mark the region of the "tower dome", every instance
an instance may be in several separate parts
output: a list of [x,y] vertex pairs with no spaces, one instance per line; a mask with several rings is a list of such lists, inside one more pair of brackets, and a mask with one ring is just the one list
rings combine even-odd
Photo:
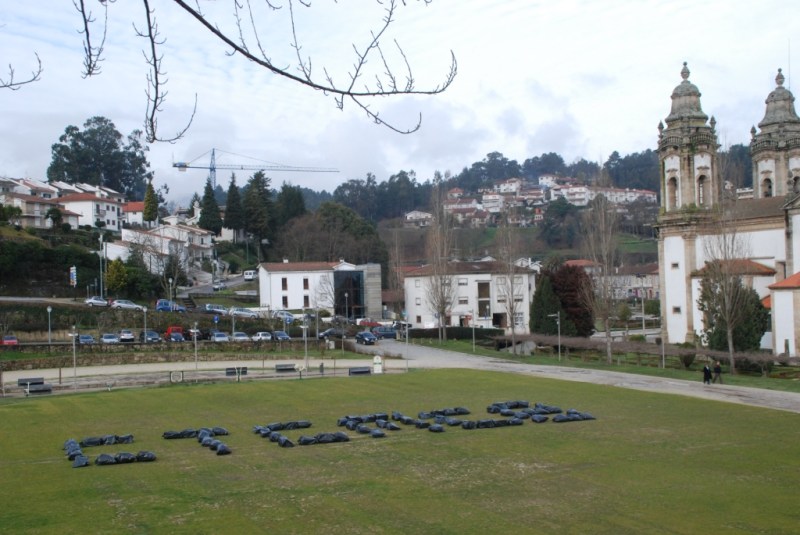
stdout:
[[704,125],[708,117],[702,110],[700,100],[701,93],[697,87],[688,80],[690,72],[685,61],[681,73],[683,80],[673,91],[671,97],[672,101],[671,112],[666,121],[668,126],[672,123],[683,119],[687,119],[691,121],[701,121]]
[[800,117],[797,116],[794,106],[794,98],[790,90],[783,87],[785,79],[782,73],[782,69],[778,69],[778,73],[775,79],[777,86],[768,96],[766,100],[766,110],[764,118],[757,125],[763,130],[773,126],[782,124],[786,125],[791,124],[797,125],[793,129],[800,129]]

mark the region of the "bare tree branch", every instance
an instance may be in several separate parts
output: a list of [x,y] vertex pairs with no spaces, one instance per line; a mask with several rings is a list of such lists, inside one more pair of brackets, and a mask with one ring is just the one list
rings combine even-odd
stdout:
[[32,71],[30,77],[24,80],[18,81],[15,80],[15,70],[10,63],[8,67],[8,78],[6,79],[0,78],[0,89],[9,89],[13,91],[19,90],[21,86],[38,81],[43,71],[42,63],[38,54],[35,54],[37,62],[37,68]]
[[[201,10],[199,2],[195,1],[193,7],[188,0],[173,0],[173,2],[229,48],[228,55],[238,54],[277,75],[332,96],[338,109],[344,109],[346,101],[359,108],[375,123],[402,134],[413,133],[421,127],[421,113],[412,126],[400,127],[382,117],[370,104],[377,97],[405,95],[435,95],[444,92],[453,82],[457,73],[457,62],[452,51],[449,71],[439,85],[418,90],[409,60],[400,44],[394,41],[405,71],[401,83],[381,45],[381,40],[392,23],[399,5],[407,5],[407,0],[377,0],[386,10],[378,31],[372,31],[365,45],[361,47],[353,44],[355,59],[345,84],[340,85],[326,68],[321,69],[321,79],[314,76],[311,58],[303,59],[295,18],[295,3],[310,9],[312,3],[307,0],[285,0],[283,5],[274,0],[266,0],[265,5],[275,12],[287,5],[292,34],[291,46],[297,58],[297,64],[278,67],[272,62],[260,36],[258,17],[250,0],[233,0],[233,16],[237,30],[235,39],[210,20]],[[142,0],[145,10],[146,30],[135,29],[137,35],[148,39],[148,48],[143,52],[149,68],[147,78],[145,131],[148,142],[160,141],[173,142],[182,137],[191,125],[197,109],[197,94],[191,116],[186,126],[171,137],[159,137],[157,116],[162,112],[167,93],[164,89],[166,80],[157,47],[165,41],[160,40],[154,12],[148,0]],[[115,0],[97,0],[104,8],[103,33],[99,46],[93,45],[91,29],[96,20],[86,6],[86,0],[73,0],[73,4],[81,16],[83,28],[79,31],[84,37],[84,77],[100,74],[100,63],[103,59],[107,28],[108,4]],[[371,56],[380,58],[383,69],[371,83],[365,83],[359,90],[356,85],[361,83]],[[247,25],[255,42],[255,49],[251,50],[244,30]],[[433,0],[422,0],[427,6]],[[38,73],[31,81],[38,79]]]
[[82,74],[84,78],[99,74],[101,73],[100,62],[103,61],[102,55],[107,34],[107,2],[115,0],[99,0],[99,3],[103,6],[104,16],[102,37],[99,46],[92,46],[90,27],[96,20],[92,15],[91,11],[87,11],[84,0],[73,0],[73,4],[76,9],[81,15],[84,29],[78,32],[84,35],[84,70]]
[[186,125],[171,138],[160,138],[157,133],[157,114],[162,111],[167,92],[163,90],[163,85],[167,82],[161,78],[167,74],[161,70],[162,56],[158,55],[157,47],[165,42],[158,39],[158,26],[148,0],[143,0],[147,19],[146,32],[140,31],[133,26],[138,36],[147,38],[149,43],[149,49],[143,53],[150,67],[150,71],[147,76],[147,107],[145,117],[145,135],[148,142],[162,141],[171,143],[176,141],[182,137],[192,124],[197,108],[197,96],[195,93],[195,101],[192,113]]

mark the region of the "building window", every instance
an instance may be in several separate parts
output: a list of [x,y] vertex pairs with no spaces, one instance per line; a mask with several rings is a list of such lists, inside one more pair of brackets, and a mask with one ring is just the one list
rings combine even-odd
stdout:
[[524,321],[524,313],[520,312],[516,312],[514,315],[514,325],[516,328],[523,327],[525,322]]
[[490,309],[491,311],[490,301],[491,295],[489,282],[478,282],[478,313],[480,317],[487,318],[490,316]]
[[681,307],[676,306],[672,308],[673,315],[674,314],[680,314],[681,312]]
[[283,296],[282,299],[282,307],[285,309],[289,308],[288,307],[288,296]]
[[309,288],[309,282],[308,278],[303,278],[303,288],[304,290],[308,290]]
[[772,181],[769,179],[765,179],[762,183],[762,197],[766,198],[771,197],[773,192]]
[[674,176],[667,181],[667,208],[668,210],[677,208],[677,180]]
[[420,306],[421,304],[421,298],[417,297],[416,299],[415,297],[415,305]]
[[672,269],[679,269],[679,263],[675,262],[677,263],[672,263],[671,266]]
[[461,305],[467,305],[468,303],[468,297],[459,297],[458,300],[458,304]]
[[459,278],[458,281],[458,285],[461,286],[467,286],[468,284],[468,279],[466,278]]
[[284,276],[281,280],[282,291],[287,291],[288,289],[288,279],[285,277]]
[[304,295],[303,298],[304,303],[303,304],[304,308],[310,308],[310,304],[309,297],[308,295]]
[[417,324],[421,324],[421,316],[417,315],[419,316],[415,316],[416,322]]
[[421,286],[421,282],[420,279],[415,279],[415,287],[418,288]]

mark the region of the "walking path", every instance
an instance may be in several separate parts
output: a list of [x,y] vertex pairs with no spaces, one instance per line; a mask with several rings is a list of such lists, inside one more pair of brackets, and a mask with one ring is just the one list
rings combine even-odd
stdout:
[[[728,385],[704,385],[701,380],[689,381],[608,371],[518,363],[502,359],[472,355],[390,340],[384,340],[375,346],[357,346],[359,352],[403,357],[383,359],[385,371],[391,373],[415,368],[421,369],[464,368],[514,373],[547,378],[591,383],[646,391],[688,396],[800,413],[800,394]],[[113,388],[119,386],[139,386],[175,382],[187,382],[217,380],[224,376],[224,368],[248,367],[247,378],[298,378],[299,373],[275,372],[275,364],[281,362],[305,366],[304,358],[275,361],[248,360],[219,362],[196,362],[192,361],[165,363],[15,371],[3,373],[3,395],[18,395],[22,392],[17,386],[17,379],[27,377],[42,377],[58,391]],[[348,367],[365,366],[365,360],[349,359],[337,359],[337,352],[330,352],[325,359],[309,359],[308,368],[301,375],[306,378],[315,378],[324,375],[346,375]]]

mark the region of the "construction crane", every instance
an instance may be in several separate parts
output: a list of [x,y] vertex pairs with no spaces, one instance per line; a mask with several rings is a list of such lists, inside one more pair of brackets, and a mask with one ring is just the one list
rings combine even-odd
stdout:
[[[340,171],[335,168],[313,167],[299,167],[286,165],[265,161],[261,164],[248,165],[232,164],[216,164],[216,149],[211,149],[210,163],[207,165],[198,165],[193,163],[209,153],[207,152],[191,161],[187,162],[177,162],[173,163],[173,167],[178,168],[179,172],[184,172],[188,169],[205,169],[209,170],[209,180],[211,181],[212,189],[216,189],[216,169],[264,171],[297,172],[311,172],[315,173],[322,172],[337,173]],[[227,153],[238,156],[232,153]]]

